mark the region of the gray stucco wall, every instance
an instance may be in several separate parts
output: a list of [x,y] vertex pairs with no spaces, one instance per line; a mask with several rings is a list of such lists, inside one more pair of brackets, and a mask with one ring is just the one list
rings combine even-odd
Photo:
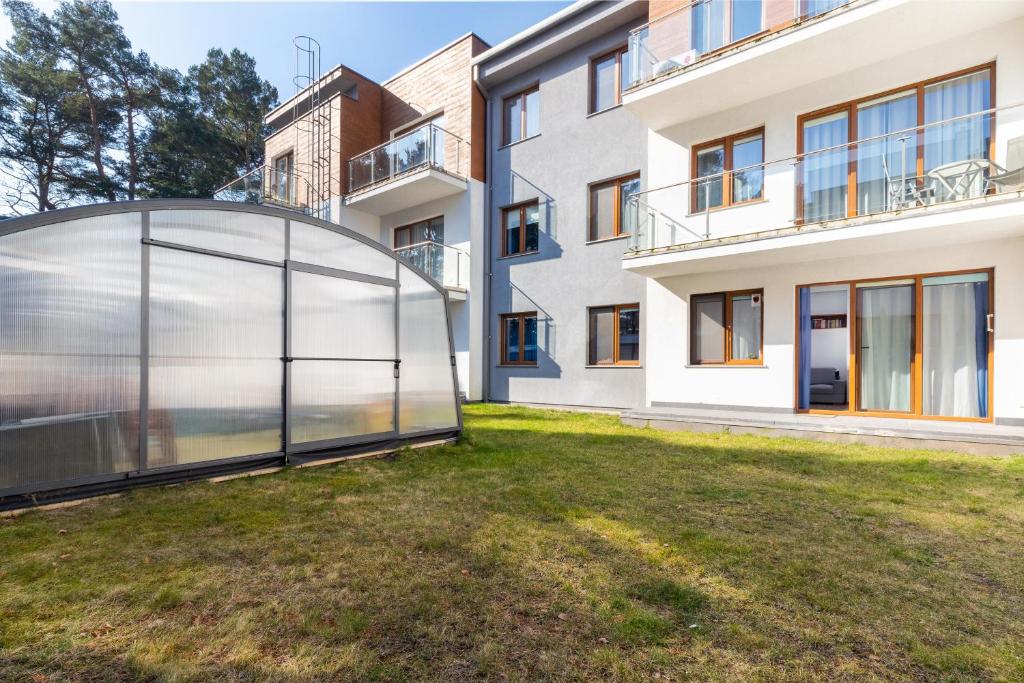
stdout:
[[[643,278],[623,271],[620,258],[626,246],[624,238],[588,244],[588,184],[639,171],[642,187],[646,187],[646,128],[622,107],[588,116],[590,59],[627,42],[629,24],[490,89],[491,112],[490,131],[502,131],[501,110],[503,97],[538,82],[540,89],[540,135],[500,149],[500,134],[491,136],[491,201],[487,227],[491,235],[489,262],[492,269],[487,366],[490,374],[489,399],[500,401],[611,407],[644,406],[644,372],[645,340],[641,337],[641,367],[587,367],[587,307],[640,302],[642,331],[646,329]],[[541,214],[539,254],[500,258],[501,207],[535,198],[539,199]],[[500,367],[500,317],[501,313],[538,310],[538,367]]]

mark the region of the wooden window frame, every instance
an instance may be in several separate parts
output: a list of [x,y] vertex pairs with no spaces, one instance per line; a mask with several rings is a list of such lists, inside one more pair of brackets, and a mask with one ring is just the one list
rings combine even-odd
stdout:
[[[924,94],[927,87],[941,82],[976,73],[988,71],[990,99],[985,111],[996,107],[996,62],[993,61],[901,86],[799,115],[797,119],[797,163],[802,162],[804,153],[804,127],[807,121],[845,111],[847,118],[847,205],[845,218],[857,217],[857,147],[854,143],[857,139],[857,107],[861,104],[902,92],[915,91],[917,100],[916,163],[915,174],[918,178],[924,175]],[[796,213],[795,224],[804,224],[804,189],[803,170],[798,170],[796,180]],[[996,129],[996,114],[992,113],[991,127],[992,131],[989,148],[989,160],[995,159]]]
[[[632,173],[588,185],[588,243],[606,241],[628,236],[630,233],[623,231],[621,210],[622,200],[622,185],[627,182],[640,179],[641,175],[639,171]],[[595,191],[608,187],[614,187],[613,206],[613,234],[608,237],[596,237],[596,216],[595,203],[596,205]]]
[[[764,193],[765,189],[763,185],[760,196],[752,199],[737,202],[733,200],[733,146],[735,141],[759,135],[761,142],[761,165],[765,164],[765,127],[762,126],[692,146],[691,159],[690,214],[692,215],[760,202],[764,201]],[[698,210],[698,183],[701,178],[697,176],[698,162],[698,155],[703,151],[719,145],[723,146],[725,158],[721,178],[723,183],[722,204],[714,207],[707,207],[703,210]]]
[[[293,194],[292,181],[291,176],[295,174],[295,159],[294,148],[280,154],[273,158],[271,167],[275,176],[278,172],[277,163],[283,159],[287,159],[286,175],[285,180],[285,192],[287,201],[293,201],[292,192]],[[277,188],[275,183],[274,189]]]
[[[589,68],[589,85],[588,114],[595,114],[612,109],[622,104],[623,58],[628,51],[628,44],[622,44],[615,48],[591,58]],[[596,65],[614,56],[615,60],[614,97],[613,104],[602,109],[597,108]]]
[[[587,367],[607,367],[620,366],[635,367],[640,365],[640,359],[634,360],[621,360],[620,333],[620,315],[622,310],[636,309],[639,317],[641,305],[637,302],[627,304],[592,306],[587,308]],[[592,324],[592,313],[598,310],[611,310],[613,314],[613,362],[598,362],[590,356],[591,343],[594,337],[595,331]]]
[[[513,257],[539,253],[539,236],[540,232],[539,219],[539,199],[534,199],[501,208],[501,258]],[[526,209],[536,205],[538,212],[538,249],[526,250]],[[507,252],[507,215],[518,210],[520,223],[519,250],[514,252]]]
[[[848,285],[848,320],[849,349],[847,373],[847,408],[843,410],[815,408],[804,409],[799,407],[800,326],[799,315],[794,315],[794,411],[798,413],[872,417],[989,423],[994,422],[995,344],[995,332],[988,333],[987,359],[988,381],[988,416],[983,418],[931,415],[923,415],[923,381],[924,305],[923,282],[926,278],[981,273],[988,274],[989,315],[996,316],[995,301],[995,268],[987,267],[891,276],[863,278],[799,284],[794,288],[795,312],[799,311],[800,289],[831,285]],[[907,412],[859,410],[860,391],[859,374],[862,354],[859,345],[860,326],[857,303],[857,284],[913,279],[915,320],[912,333],[913,353],[911,360],[911,410]]]
[[[691,366],[725,366],[729,365],[750,366],[764,366],[764,293],[763,288],[750,289],[690,294],[689,300],[689,358]],[[696,326],[695,321],[695,309],[693,305],[693,298],[721,296],[723,300],[723,341],[724,347],[721,361],[702,361],[695,358],[696,348],[694,342]],[[733,315],[732,298],[736,296],[757,294],[761,297],[759,347],[757,359],[733,359],[732,354],[732,327]]]
[[[539,134],[539,132],[531,135],[526,135],[527,111],[526,100],[527,96],[535,92],[539,94],[540,84],[536,83],[528,87],[511,95],[507,96],[502,99],[502,146],[506,146],[526,140]],[[511,140],[511,128],[507,113],[507,103],[515,99],[521,99],[520,123],[521,137],[515,140]]]
[[[733,22],[734,6],[737,0],[729,0],[726,4],[726,11],[723,19],[729,30],[729,40],[721,46],[702,53],[698,56],[698,61],[721,54],[738,46],[758,39],[770,33],[778,31],[796,22],[796,20],[787,21],[779,26],[772,27],[766,26],[767,12],[767,0],[761,0],[761,30],[738,39],[733,36]],[[694,7],[700,3],[694,2],[689,4],[689,30],[692,31],[693,23],[692,19]]]
[[[525,360],[525,319],[530,318],[538,319],[537,311],[525,311],[527,312],[506,313],[500,315],[500,332],[501,336],[500,347],[500,365],[512,367],[537,367],[539,358],[539,343],[538,347],[538,359],[532,360]],[[507,348],[507,334],[506,327],[508,320],[519,320],[520,334],[518,351],[520,360],[513,361],[508,359]]]
[[[393,248],[397,248],[397,236],[399,232],[407,230],[411,232],[412,228],[422,223],[429,223],[436,220],[441,219],[443,223],[444,214],[442,214],[422,219],[406,224],[394,227],[392,233],[392,242]],[[416,242],[412,242],[410,237],[409,245],[417,244]]]

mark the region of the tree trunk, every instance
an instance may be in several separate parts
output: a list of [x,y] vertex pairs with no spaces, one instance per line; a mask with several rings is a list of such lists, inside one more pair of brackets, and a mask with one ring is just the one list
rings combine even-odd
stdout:
[[116,197],[113,188],[109,186],[102,160],[102,142],[100,138],[98,116],[94,91],[88,78],[83,68],[79,65],[79,73],[80,79],[87,96],[89,107],[93,149],[93,159],[100,182],[105,186],[104,193],[108,201],[115,201]]
[[134,105],[131,97],[126,97],[126,110],[128,129],[128,138],[127,143],[128,149],[129,165],[127,195],[127,199],[132,202],[135,198],[135,193],[138,171],[137,149],[134,122]]

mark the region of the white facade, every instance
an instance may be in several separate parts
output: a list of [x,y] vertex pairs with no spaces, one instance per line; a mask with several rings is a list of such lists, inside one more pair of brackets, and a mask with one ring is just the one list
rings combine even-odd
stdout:
[[[1024,6],[1019,2],[941,3],[889,0],[856,0],[847,7],[806,27],[753,45],[629,93],[624,104],[648,123],[648,190],[642,202],[659,227],[648,227],[647,242],[623,259],[624,270],[647,276],[643,324],[646,405],[750,407],[790,412],[797,408],[798,287],[820,283],[991,269],[993,293],[991,400],[987,417],[1009,424],[1024,422],[1024,309],[1018,300],[1024,281],[1024,197],[1020,191],[1006,191],[961,201],[801,225],[798,221],[797,164],[799,116],[992,63],[993,159],[1004,168],[1024,167]],[[691,295],[763,288],[763,359],[759,365],[694,365],[690,348]],[[706,212],[690,211],[691,151],[695,145],[762,127],[764,131],[764,179],[762,201]],[[843,380],[850,380],[843,359],[854,351],[844,329],[828,351],[819,350],[812,363],[838,366]],[[716,107],[715,92],[726,106]]]

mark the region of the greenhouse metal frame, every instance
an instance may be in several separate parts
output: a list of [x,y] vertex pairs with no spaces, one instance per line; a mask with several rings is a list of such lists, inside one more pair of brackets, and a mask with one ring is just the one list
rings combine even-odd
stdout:
[[375,241],[336,224],[274,207],[185,199],[124,202],[66,209],[0,222],[0,508],[92,495],[133,485],[171,482],[269,466],[363,453],[458,436],[462,423],[448,295],[434,280]]

